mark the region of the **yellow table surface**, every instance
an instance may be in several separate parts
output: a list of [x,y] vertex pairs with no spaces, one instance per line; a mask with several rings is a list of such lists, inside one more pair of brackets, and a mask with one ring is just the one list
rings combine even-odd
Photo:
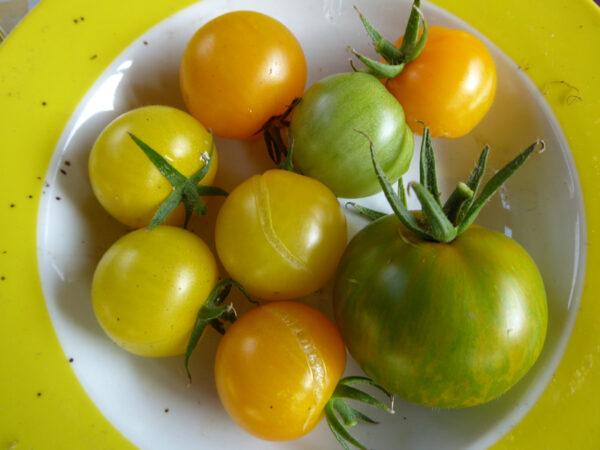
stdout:
[[[194,0],[106,0],[91,2],[76,0],[42,0],[0,47],[0,449],[128,448],[132,446],[103,417],[81,388],[57,339],[46,310],[37,269],[36,246],[36,220],[44,175],[60,135],[78,102],[112,60],[141,33],[178,10],[192,4]],[[565,356],[544,394],[524,419],[496,445],[496,449],[600,449],[600,277],[596,275],[600,268],[600,207],[600,9],[590,0],[435,0],[436,4],[459,16],[486,35],[502,49],[528,74],[541,91],[552,85],[546,96],[566,135],[579,172],[586,206],[588,241],[587,273],[580,311]],[[570,85],[577,88],[578,99],[572,101]]]

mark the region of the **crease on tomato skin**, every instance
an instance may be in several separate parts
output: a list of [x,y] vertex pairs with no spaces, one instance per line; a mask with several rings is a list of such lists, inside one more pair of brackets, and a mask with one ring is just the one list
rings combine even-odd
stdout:
[[[268,306],[264,308],[279,319],[294,336],[299,347],[306,358],[307,364],[312,377],[312,393],[315,400],[314,404],[319,405],[324,404],[324,393],[322,387],[325,385],[327,377],[327,368],[323,361],[323,357],[310,337],[310,336],[296,320],[288,314],[286,314],[279,310],[274,308],[269,308]],[[302,431],[305,432],[313,421],[315,414],[320,413],[320,408],[309,408],[307,416],[302,427]]]
[[307,266],[307,262],[296,255],[290,250],[276,232],[273,224],[270,203],[270,196],[268,187],[263,176],[258,176],[253,179],[253,192],[257,207],[256,211],[264,237],[274,250],[285,260],[293,266],[298,269],[310,272],[310,268]]

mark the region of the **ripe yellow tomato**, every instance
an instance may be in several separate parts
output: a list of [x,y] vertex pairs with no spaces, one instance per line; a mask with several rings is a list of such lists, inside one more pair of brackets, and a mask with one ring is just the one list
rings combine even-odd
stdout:
[[[141,139],[168,160],[172,166],[185,176],[191,176],[205,165],[204,154],[210,154],[212,146],[212,136],[197,120],[187,113],[168,106],[153,105],[139,108],[126,112],[115,119],[101,132],[92,149],[89,160],[89,177],[94,194],[106,211],[119,221],[132,228],[139,228],[147,226],[159,207],[173,190],[171,183],[165,178],[127,133],[131,133]],[[167,218],[165,224],[182,225],[185,217],[184,207],[181,203]],[[199,184],[210,185],[214,179],[217,169],[217,152],[213,149],[213,159],[206,175]]]
[[112,340],[127,351],[143,356],[158,357],[179,355],[184,353],[199,310],[204,304],[218,279],[218,269],[214,256],[206,244],[196,235],[181,228],[161,225],[150,231],[139,229],[127,234],[114,243],[102,257],[95,271],[92,284],[92,300],[94,312],[99,323]]
[[180,87],[185,104],[192,115],[219,136],[236,139],[250,139],[257,136],[261,128],[272,116],[282,114],[295,98],[302,95],[306,81],[306,62],[301,46],[293,34],[280,22],[263,14],[250,11],[236,11],[218,17],[201,27],[190,40],[184,52],[180,68]]
[[285,170],[269,170],[263,174],[251,177],[235,188],[229,195],[220,209],[216,223],[215,240],[218,256],[231,277],[242,285],[250,295],[269,300],[279,300],[297,298],[308,294],[322,287],[333,275],[347,242],[347,229],[344,213],[336,197],[326,186],[314,179]]
[[266,440],[288,440],[297,438],[311,431],[323,417],[323,408],[330,398],[345,369],[346,355],[344,343],[335,325],[321,312],[304,304],[286,301],[269,303],[252,310],[241,317],[227,330],[218,347],[215,362],[215,378],[219,396],[224,407],[232,419],[247,432]]
[[[417,121],[425,123],[430,129],[432,137],[456,138],[465,135],[477,125],[492,105],[496,88],[496,70],[492,56],[481,41],[468,32],[431,25],[424,49],[416,59],[406,65],[403,71],[395,78],[386,80],[386,86],[403,106],[407,122],[414,132],[421,134],[424,126]],[[400,47],[402,41],[401,37],[396,46]]]

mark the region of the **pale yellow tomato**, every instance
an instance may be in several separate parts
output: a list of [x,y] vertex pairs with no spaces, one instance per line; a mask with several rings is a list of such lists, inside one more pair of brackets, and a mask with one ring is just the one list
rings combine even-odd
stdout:
[[[206,155],[210,154],[212,146],[212,136],[201,123],[185,112],[168,106],[153,105],[131,110],[116,118],[104,129],[95,142],[89,158],[89,175],[94,194],[106,211],[119,221],[132,228],[139,228],[147,226],[159,207],[173,190],[171,183],[165,178],[127,133],[132,133],[143,141],[164,157],[172,166],[185,176],[191,176],[204,166]],[[175,225],[182,225],[185,217],[185,208],[181,204],[167,217],[166,224]],[[217,167],[217,154],[215,149],[209,170],[199,184],[210,185],[215,178]]]
[[199,310],[204,304],[218,279],[218,268],[214,257],[207,245],[196,235],[181,228],[161,225],[152,230],[140,229],[126,234],[111,246],[101,259],[94,273],[91,293],[94,312],[99,323],[110,338],[125,350],[142,356],[159,357],[184,354]]

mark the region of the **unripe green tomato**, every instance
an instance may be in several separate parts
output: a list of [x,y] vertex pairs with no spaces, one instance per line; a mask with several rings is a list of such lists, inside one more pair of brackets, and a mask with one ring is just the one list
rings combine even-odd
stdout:
[[378,79],[368,74],[356,72],[331,75],[321,80],[310,87],[294,110],[290,126],[290,137],[293,144],[294,163],[303,174],[317,179],[329,187],[338,197],[349,198],[365,197],[379,192],[381,188],[374,172],[369,149],[369,141],[356,131],[366,133],[372,141],[377,158],[390,182],[394,183],[407,171],[413,154],[414,141],[412,132],[406,123],[403,108]]
[[336,320],[350,353],[368,375],[391,392],[411,402],[439,408],[459,408],[472,406],[492,400],[505,392],[523,377],[538,358],[545,340],[548,318],[545,288],[539,271],[529,254],[515,241],[498,232],[473,225],[449,244],[423,240],[407,230],[393,214],[373,222],[356,235],[348,246],[340,262],[334,289],[334,307]]

